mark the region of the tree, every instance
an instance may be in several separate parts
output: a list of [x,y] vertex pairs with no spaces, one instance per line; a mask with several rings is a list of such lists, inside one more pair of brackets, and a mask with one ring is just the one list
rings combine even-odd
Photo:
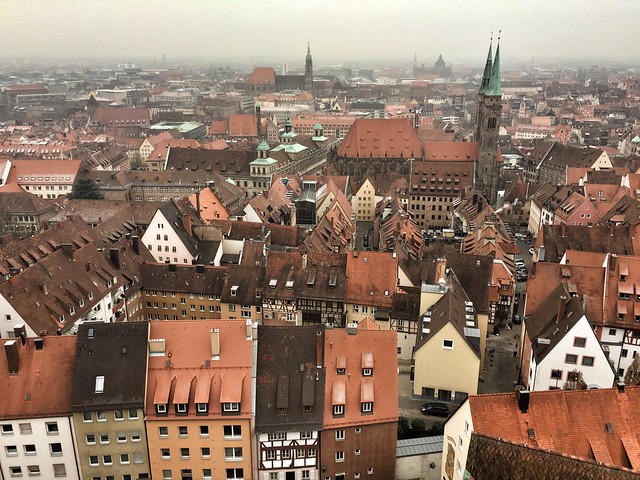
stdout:
[[404,439],[409,438],[410,430],[410,426],[409,422],[407,418],[401,415],[398,419],[397,434],[397,438],[400,439]]
[[427,436],[427,431],[424,420],[418,418],[414,418],[411,422],[411,430],[412,438]]
[[628,368],[624,377],[625,384],[630,385],[640,385],[640,355],[636,352],[634,354],[633,361]]
[[444,423],[439,421],[436,421],[427,431],[427,436],[432,436],[443,435],[444,433]]
[[81,178],[76,181],[73,186],[72,192],[67,196],[71,199],[103,199],[104,197],[103,193],[98,189],[96,182],[89,178]]

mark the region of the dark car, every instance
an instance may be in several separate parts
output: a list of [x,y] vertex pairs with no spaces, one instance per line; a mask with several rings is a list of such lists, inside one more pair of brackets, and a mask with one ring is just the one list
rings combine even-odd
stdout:
[[432,415],[437,416],[448,417],[449,413],[449,410],[447,405],[443,403],[439,402],[427,402],[421,406],[421,412],[425,415]]
[[521,315],[515,314],[513,318],[513,323],[516,324],[521,324],[522,320],[520,316]]
[[369,237],[366,233],[363,237],[363,245],[364,247],[368,247],[369,245]]

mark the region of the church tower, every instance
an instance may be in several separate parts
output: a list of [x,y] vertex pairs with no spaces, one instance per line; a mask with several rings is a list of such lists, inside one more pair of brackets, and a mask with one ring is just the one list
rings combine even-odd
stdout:
[[497,162],[498,136],[500,125],[502,107],[501,103],[502,95],[500,80],[500,36],[498,42],[495,55],[492,62],[492,41],[490,45],[478,96],[478,103],[475,140],[479,143],[479,154],[476,168],[475,181],[475,188],[481,192],[491,204],[495,205],[497,198],[498,183],[500,171]]
[[308,48],[306,56],[305,65],[305,90],[315,97],[314,93],[313,80],[313,63],[311,54],[310,49],[310,45],[308,42]]

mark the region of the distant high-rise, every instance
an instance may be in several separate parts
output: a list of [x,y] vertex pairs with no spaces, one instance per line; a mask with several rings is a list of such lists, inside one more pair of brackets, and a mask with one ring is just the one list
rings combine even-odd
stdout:
[[475,178],[476,183],[475,187],[488,199],[491,204],[495,204],[497,197],[497,192],[499,172],[497,160],[498,136],[500,125],[502,107],[501,103],[502,95],[500,80],[500,50],[499,37],[495,56],[492,61],[492,43],[490,45],[478,96],[478,103],[475,140],[479,143],[479,152]]

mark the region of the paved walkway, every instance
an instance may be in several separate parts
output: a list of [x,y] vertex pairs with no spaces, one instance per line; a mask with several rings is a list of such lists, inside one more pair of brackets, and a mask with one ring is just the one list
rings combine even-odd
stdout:
[[478,393],[490,393],[511,392],[518,380],[518,359],[513,355],[520,340],[521,325],[513,325],[512,329],[505,328],[499,331],[499,335],[491,335],[487,340],[484,377],[484,381],[480,381],[478,387]]

